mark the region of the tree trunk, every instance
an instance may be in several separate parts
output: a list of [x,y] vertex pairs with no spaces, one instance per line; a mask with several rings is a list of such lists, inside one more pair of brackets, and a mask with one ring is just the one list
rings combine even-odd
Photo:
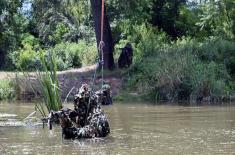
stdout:
[[[111,70],[115,68],[113,55],[114,47],[113,39],[112,37],[111,30],[108,19],[106,15],[106,11],[105,10],[104,21],[104,25],[103,40],[105,44],[105,47],[103,48],[104,58],[104,68],[107,69]],[[97,47],[98,47],[101,39],[101,16],[102,0],[90,0],[91,4],[91,9],[94,23],[96,38],[97,43]]]
[[0,69],[3,69],[5,62],[5,55],[7,54],[3,53],[5,52],[0,49]]

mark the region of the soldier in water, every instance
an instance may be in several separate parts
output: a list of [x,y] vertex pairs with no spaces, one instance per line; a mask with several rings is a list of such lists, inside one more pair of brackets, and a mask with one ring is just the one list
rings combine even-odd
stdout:
[[114,102],[112,102],[111,92],[111,88],[108,84],[104,84],[103,86],[99,91],[95,92],[95,95],[97,95],[97,98],[101,100],[99,101],[97,102],[99,102],[103,105],[110,105]]
[[100,105],[103,101],[102,95],[98,93],[95,93],[95,94],[91,96],[91,92],[90,92],[87,84],[83,84],[79,91],[75,96],[74,105],[74,110],[68,109],[63,109],[57,112],[51,112],[49,118],[49,124],[55,120],[58,119],[62,128],[62,134],[64,138],[68,139],[73,138],[71,139],[88,138],[99,137],[103,137],[107,136],[110,132],[110,129],[109,124],[107,118],[103,112]]

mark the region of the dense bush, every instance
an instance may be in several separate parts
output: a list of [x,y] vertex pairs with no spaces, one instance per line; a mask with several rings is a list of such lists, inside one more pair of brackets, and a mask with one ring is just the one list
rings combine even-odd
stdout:
[[13,63],[17,69],[31,71],[36,69],[40,69],[41,68],[41,64],[40,61],[39,56],[41,52],[36,52],[31,45],[26,43],[23,48],[18,51],[13,52],[10,56],[13,62]]
[[[120,40],[118,44],[116,44],[115,49],[115,58],[117,59],[120,53],[121,52],[117,52],[118,49],[122,48],[127,44],[125,43],[130,43],[133,45],[134,51],[134,61],[142,61],[143,58],[150,56],[155,53],[156,53],[157,49],[164,46],[164,45],[169,43],[169,39],[166,33],[160,31],[156,28],[155,28],[150,25],[143,24],[141,25],[132,25],[132,29],[130,30],[125,30],[128,32],[125,32],[126,37],[125,38]],[[128,23],[126,24],[131,24],[129,23]]]
[[96,60],[97,56],[97,53],[96,44],[88,44],[84,41],[81,40],[79,43],[62,43],[55,45],[55,47],[47,49],[48,50],[41,50],[39,47],[38,43],[30,36],[29,37],[22,41],[23,46],[24,47],[14,52],[10,55],[10,57],[13,63],[17,69],[30,71],[37,70],[42,70],[42,65],[40,61],[40,55],[49,55],[49,53],[53,50],[55,53],[57,61],[57,65],[58,70],[63,70],[73,68],[78,68],[82,66],[83,65],[87,65],[94,64]]
[[203,44],[200,45],[200,49],[197,54],[199,58],[205,62],[212,61],[218,62],[219,63],[223,63],[226,67],[227,70],[232,77],[235,77],[235,43],[234,41],[230,41],[219,38],[214,38],[210,39]]
[[78,44],[74,43],[64,43],[58,44],[51,50],[54,50],[57,58],[58,64],[58,69],[60,70],[64,70],[70,68],[77,68],[82,66],[83,65],[87,65],[92,64],[96,61],[97,53],[96,45],[94,44],[92,45],[88,44],[84,41],[80,41]]
[[11,80],[1,80],[0,83],[0,100],[13,99],[14,99],[15,95],[15,90],[13,84]]
[[54,50],[58,64],[58,70],[63,70],[74,67],[81,67],[81,61],[78,55],[78,52],[80,47],[73,43],[60,43],[62,44],[58,44],[51,50]]
[[19,50],[17,50],[11,53],[10,54],[9,56],[12,62],[16,69],[30,71],[35,70],[35,66],[36,68],[37,69],[41,69],[40,58],[39,60],[39,55],[43,53],[39,45],[39,41],[33,36],[29,34],[24,34],[23,39],[21,42],[22,46]]
[[203,42],[199,42],[193,39],[187,38],[183,38],[175,42],[166,44],[163,36],[153,32],[147,28],[145,29],[139,29],[139,40],[135,45],[137,51],[135,64],[128,70],[126,76],[128,80],[127,88],[131,88],[143,94],[151,94],[152,99],[172,101],[179,100],[196,100],[201,101],[207,98],[210,101],[216,101],[224,97],[232,92],[235,86],[231,82],[234,69],[233,62],[235,60],[230,58],[234,56],[235,50],[235,46],[234,42],[220,39],[213,38]]

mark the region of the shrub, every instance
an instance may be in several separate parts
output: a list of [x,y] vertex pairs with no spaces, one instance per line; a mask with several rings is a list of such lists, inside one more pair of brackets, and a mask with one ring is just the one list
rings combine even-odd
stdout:
[[78,68],[82,66],[93,64],[96,62],[97,58],[97,52],[96,43],[89,44],[84,41],[83,40],[78,43],[67,43],[69,42],[57,44],[55,47],[47,49],[46,51],[41,50],[38,44],[34,43],[32,38],[27,38],[27,40],[22,41],[23,43],[23,48],[20,49],[11,53],[10,57],[12,61],[16,68],[17,69],[26,71],[41,70],[43,69],[40,59],[40,55],[44,55],[48,57],[50,52],[53,51],[58,62],[57,65],[58,70],[64,70],[72,68]]
[[203,61],[213,61],[225,64],[227,70],[232,77],[235,77],[235,42],[226,40],[219,38],[211,38],[206,42],[200,45],[200,47],[197,54],[199,58]]
[[16,68],[17,69],[22,70],[20,69],[30,71],[35,70],[35,66],[38,68],[36,69],[41,69],[41,63],[40,65],[39,55],[44,52],[40,48],[38,39],[31,35],[26,33],[26,34],[23,35],[23,39],[21,43],[22,44],[22,48],[11,53],[9,56],[13,64]]
[[153,28],[152,26],[144,24],[140,25],[133,26],[133,29],[132,29],[130,34],[124,39],[120,40],[118,44],[115,47],[115,52],[114,56],[116,60],[118,58],[120,54],[117,50],[124,47],[126,43],[130,42],[133,46],[134,50],[134,58],[133,56],[134,61],[142,61],[142,59],[150,56],[156,53],[160,47],[162,47],[166,44],[167,44],[169,39],[165,33],[158,30],[157,28]]
[[74,43],[64,43],[58,44],[51,50],[54,50],[58,61],[58,70],[63,70],[71,68],[77,68],[82,66],[83,65],[87,65],[92,64],[96,61],[97,53],[95,44],[88,44],[84,41],[80,41],[78,44]]
[[33,50],[33,47],[29,44],[26,43],[23,48],[18,51],[13,52],[11,55],[12,60],[14,65],[15,65],[17,69],[30,71],[35,70],[35,68],[36,66],[38,70],[39,69],[41,68],[40,59],[39,61],[39,56],[41,52],[37,52]]
[[81,61],[79,57],[78,55],[77,57],[77,48],[78,50],[77,44],[71,43],[60,43],[62,44],[58,44],[52,49],[55,53],[58,63],[58,70],[63,70],[74,67],[80,67],[81,65]]
[[15,92],[13,84],[11,80],[1,80],[0,83],[0,100],[13,99],[15,98]]
[[[128,70],[126,75],[128,82],[127,88],[128,87],[137,91],[140,93],[151,94],[152,99],[157,99],[170,101],[181,100],[187,100],[191,99],[196,100],[201,98],[208,97],[216,99],[229,93],[234,89],[234,85],[230,81],[232,81],[226,61],[226,55],[228,50],[232,50],[233,43],[225,41],[219,41],[217,40],[209,42],[198,42],[189,38],[182,38],[182,39],[170,44],[163,44],[159,46],[153,41],[149,43],[148,41],[155,37],[147,37],[136,46],[142,56],[138,58],[134,65]],[[203,58],[201,56],[209,53],[210,54]],[[227,44],[222,44],[218,42],[224,42]],[[212,45],[214,45],[213,49],[211,49]]]
[[[86,46],[80,53],[80,57],[82,61],[82,66],[90,65],[96,63],[97,63],[98,55],[96,42],[95,42],[91,44],[86,44]],[[82,42],[80,43],[84,45],[85,43],[86,42]]]

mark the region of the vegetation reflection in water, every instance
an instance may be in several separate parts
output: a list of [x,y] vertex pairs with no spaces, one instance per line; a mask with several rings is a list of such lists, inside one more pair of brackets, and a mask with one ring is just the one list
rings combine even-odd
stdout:
[[[42,125],[36,126],[14,127],[0,127],[0,154],[138,154],[223,154],[234,154],[235,140],[235,107],[190,107],[168,106],[155,106],[147,104],[116,104],[113,106],[103,107],[108,116],[111,126],[111,135],[105,138],[76,140],[77,141],[66,140],[62,140],[60,127],[58,126],[51,132],[42,128]],[[16,104],[0,103],[0,114],[5,114],[9,113],[17,115],[16,120],[26,117],[34,108],[33,104]],[[68,108],[73,104],[67,104]]]

